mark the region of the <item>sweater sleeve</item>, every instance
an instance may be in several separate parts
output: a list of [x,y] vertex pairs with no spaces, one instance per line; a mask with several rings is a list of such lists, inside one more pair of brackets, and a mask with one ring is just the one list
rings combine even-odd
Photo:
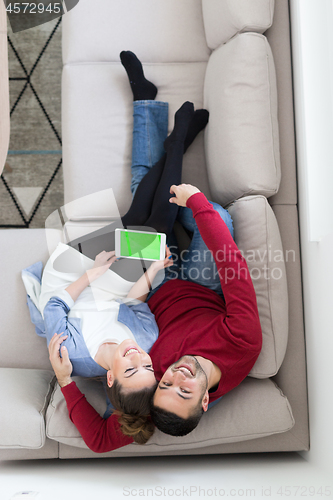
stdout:
[[84,441],[89,448],[96,453],[101,453],[108,452],[127,445],[133,443],[133,439],[129,436],[125,436],[121,431],[120,425],[116,416],[112,415],[107,419],[103,419],[93,407],[88,402],[85,397],[78,388],[74,380],[72,383],[62,388],[61,389],[66,401],[70,420],[74,423],[81,435]]
[[237,343],[242,343],[250,349],[260,352],[262,341],[262,335],[255,293],[249,271],[245,260],[233,239],[224,221],[202,193],[196,193],[187,200],[187,206],[192,209],[193,215],[203,240],[213,255],[217,268],[226,304],[226,315],[224,322],[232,336],[237,338]]

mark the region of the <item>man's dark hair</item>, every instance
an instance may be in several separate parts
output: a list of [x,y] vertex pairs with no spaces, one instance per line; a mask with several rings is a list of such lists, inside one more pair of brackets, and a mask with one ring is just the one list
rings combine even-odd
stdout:
[[174,413],[163,409],[159,407],[152,404],[150,412],[151,418],[156,427],[163,432],[170,435],[175,436],[182,436],[186,435],[196,428],[204,412],[202,405],[200,401],[196,408],[193,410],[191,415],[186,419],[180,417]]

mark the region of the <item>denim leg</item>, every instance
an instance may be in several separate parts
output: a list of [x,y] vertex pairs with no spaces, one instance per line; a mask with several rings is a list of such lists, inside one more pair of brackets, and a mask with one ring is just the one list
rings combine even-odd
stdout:
[[[192,213],[191,209],[187,207],[180,207],[178,212],[177,219],[182,225],[186,229],[194,233],[198,228]],[[233,225],[231,217],[228,211],[222,207],[217,203],[209,201],[209,202],[213,207],[220,215],[223,220],[226,224],[233,238]]]
[[133,102],[133,133],[132,156],[132,164],[131,169],[132,173],[131,190],[133,196],[138,185],[143,177],[147,174],[149,170],[161,157],[165,151],[163,144],[168,132],[168,103],[154,100],[141,100]]
[[[181,253],[180,279],[188,280],[195,282],[215,291],[219,294],[223,296],[220,282],[215,262],[211,253],[208,249],[201,236],[192,213],[192,210],[186,207],[181,207],[177,218],[184,228],[194,233],[189,248]],[[226,224],[233,238],[233,228],[231,216],[227,210],[222,208],[218,203],[210,202]]]

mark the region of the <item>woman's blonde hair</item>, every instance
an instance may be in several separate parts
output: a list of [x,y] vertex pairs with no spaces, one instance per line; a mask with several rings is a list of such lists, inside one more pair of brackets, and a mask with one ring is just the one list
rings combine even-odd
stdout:
[[114,413],[118,416],[118,420],[120,424],[122,433],[133,438],[136,443],[141,444],[145,444],[154,433],[155,427],[149,415],[150,411],[151,401],[156,389],[157,383],[150,387],[146,387],[138,391],[124,392],[121,385],[116,379],[111,387],[106,386],[106,391],[111,403],[115,410]]

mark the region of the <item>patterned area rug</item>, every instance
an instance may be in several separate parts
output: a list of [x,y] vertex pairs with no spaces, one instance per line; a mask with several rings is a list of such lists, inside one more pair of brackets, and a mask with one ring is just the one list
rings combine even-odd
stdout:
[[10,143],[5,167],[0,182],[0,228],[16,227],[44,227],[46,218],[55,210],[63,205],[63,191],[61,133],[61,72],[62,68],[61,49],[61,17],[42,25],[14,34],[8,24],[9,81],[11,126]]

